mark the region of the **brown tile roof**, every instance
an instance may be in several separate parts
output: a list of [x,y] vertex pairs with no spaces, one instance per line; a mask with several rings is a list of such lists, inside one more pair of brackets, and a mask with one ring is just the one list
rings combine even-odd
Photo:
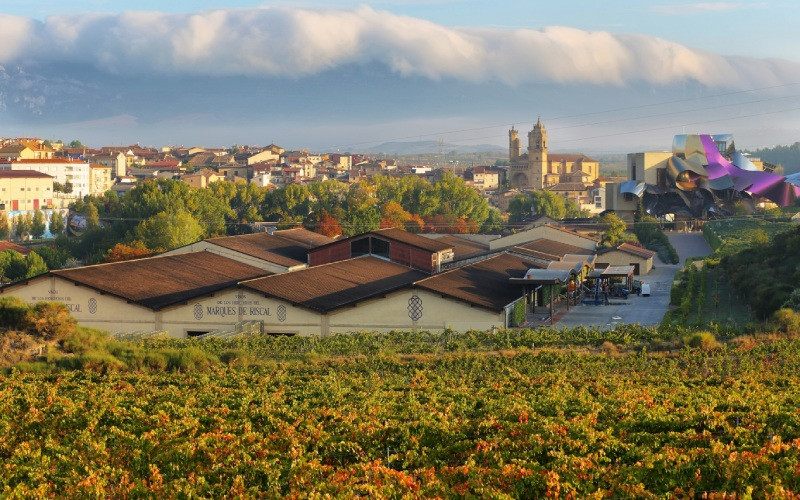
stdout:
[[149,308],[156,310],[225,288],[241,281],[263,276],[271,273],[209,252],[200,251],[191,253],[154,257],[128,261],[53,271],[48,273],[68,280]]
[[234,251],[283,266],[290,267],[306,264],[308,245],[295,240],[273,234],[263,232],[242,235],[230,236],[206,239],[205,241]]
[[489,245],[453,235],[447,235],[436,239],[438,241],[447,245],[450,245],[453,250],[456,261],[457,260],[473,257],[489,253]]
[[452,247],[444,243],[399,229],[395,228],[384,228],[364,233],[347,238],[336,240],[326,245],[321,245],[319,248],[329,245],[337,244],[343,241],[348,241],[370,235],[377,236],[396,241],[431,252],[440,252],[446,250],[452,249]]
[[521,249],[535,252],[555,257],[559,261],[564,255],[571,254],[576,254],[589,255],[594,253],[590,250],[565,243],[560,242],[543,238],[541,238],[528,243],[514,247],[513,250]]
[[334,239],[324,235],[309,230],[301,227],[302,228],[297,228],[275,231],[273,235],[278,236],[295,241],[307,248],[312,248],[326,244],[334,241]]
[[54,178],[47,174],[41,172],[29,170],[0,170],[0,178]]
[[314,267],[289,273],[278,274],[263,278],[242,282],[241,286],[290,303],[323,313],[352,304],[405,287],[428,274],[395,263],[371,256],[363,256],[355,258]]
[[584,184],[580,182],[562,182],[545,188],[549,191],[575,191],[582,192],[588,190],[588,187]]
[[552,224],[544,224],[548,227],[562,231],[569,234],[577,236],[599,243],[600,240],[571,230],[564,227]]
[[653,257],[658,253],[653,251],[627,243],[623,243],[615,247],[612,247],[600,250],[597,254],[603,254],[612,251],[616,250],[621,251],[637,256],[647,259]]
[[593,162],[596,161],[589,157],[584,154],[570,154],[548,153],[548,160],[551,161],[561,162],[565,161],[570,162],[575,162],[580,160]]
[[21,245],[16,244],[12,242],[3,240],[4,241],[0,241],[0,252],[7,250],[12,250],[17,252],[23,255],[26,255],[32,251],[32,249]]
[[517,256],[503,253],[502,254],[416,282],[413,286],[420,288],[497,312],[502,311],[504,307],[522,296],[523,292],[521,287],[509,284],[509,278],[523,278],[529,268],[542,268],[543,266]]

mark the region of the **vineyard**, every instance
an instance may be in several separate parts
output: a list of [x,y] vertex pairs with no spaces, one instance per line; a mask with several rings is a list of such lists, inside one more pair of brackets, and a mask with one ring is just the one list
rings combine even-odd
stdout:
[[[556,348],[530,345],[534,330],[518,339],[512,332],[428,335],[407,333],[393,339],[375,333],[329,339],[275,339],[256,337],[209,342],[147,341],[154,345],[128,345],[129,351],[188,350],[221,360],[192,370],[154,370],[98,364],[44,373],[13,370],[0,377],[0,497],[163,497],[383,497],[402,498],[467,496],[505,498],[638,498],[732,493],[782,497],[800,491],[800,339],[743,337],[719,346],[648,353],[647,349],[624,349],[590,340],[585,348]],[[638,345],[633,327],[627,345]]]

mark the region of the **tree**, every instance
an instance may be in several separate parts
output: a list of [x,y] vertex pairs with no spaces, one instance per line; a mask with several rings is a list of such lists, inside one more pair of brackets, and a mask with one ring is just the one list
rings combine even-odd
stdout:
[[74,140],[69,143],[69,147],[72,148],[81,149],[85,147],[80,140]]
[[54,210],[51,215],[49,223],[49,229],[51,234],[56,237],[64,232],[65,227],[65,223],[63,215],[58,210]]
[[531,202],[532,212],[535,214],[542,214],[557,220],[562,219],[566,216],[566,206],[564,198],[553,192],[545,190],[537,190],[529,193],[529,197]]
[[134,231],[134,236],[143,242],[146,247],[158,252],[166,251],[193,243],[202,238],[203,234],[203,228],[193,216],[184,209],[175,213],[161,212],[139,224]]
[[6,250],[0,253],[0,267],[2,267],[2,273],[5,280],[15,281],[24,278],[27,272],[27,266],[24,258],[21,254],[13,250]]
[[604,248],[616,246],[627,239],[623,236],[627,228],[626,223],[613,212],[607,212],[599,218],[599,222],[605,229],[601,238],[600,247]]
[[504,226],[504,222],[501,211],[497,208],[492,207],[489,211],[489,214],[487,218],[484,222],[480,230],[481,232],[485,232],[498,231],[502,230]]
[[42,211],[37,209],[34,213],[32,220],[31,227],[30,231],[33,238],[40,239],[44,234],[46,230],[47,226],[46,221],[44,215]]
[[25,258],[25,265],[26,267],[25,278],[31,278],[38,275],[46,273],[48,270],[47,266],[42,258],[35,252],[31,251]]
[[315,229],[315,232],[319,233],[332,238],[338,237],[342,235],[343,231],[337,220],[326,212],[321,217]]
[[43,260],[48,269],[53,270],[62,268],[71,256],[70,253],[63,249],[56,246],[45,246],[36,248],[36,252]]
[[343,227],[345,235],[350,236],[365,233],[379,228],[381,219],[380,212],[373,206],[366,205],[358,208],[348,210],[345,214],[343,220],[344,227]]
[[391,201],[383,205],[382,218],[380,224],[380,228],[393,228],[406,229],[406,224],[411,218],[411,214],[405,210],[403,208],[399,203]]
[[20,240],[24,239],[30,232],[30,229],[32,221],[29,214],[25,215],[20,214],[15,218],[15,222],[14,233],[17,239]]
[[129,245],[118,243],[108,251],[106,262],[118,262],[142,258],[151,255],[152,251],[146,248],[142,241],[134,241]]
[[86,222],[86,226],[87,230],[91,230],[96,229],[100,227],[100,223],[99,212],[97,208],[93,202],[90,202],[85,205],[83,212]]
[[9,220],[6,211],[0,211],[0,239],[4,240],[7,239],[10,233],[9,228]]

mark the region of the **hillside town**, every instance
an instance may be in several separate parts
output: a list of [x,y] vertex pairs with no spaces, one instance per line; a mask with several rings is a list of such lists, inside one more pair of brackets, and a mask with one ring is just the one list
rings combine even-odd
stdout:
[[[27,257],[16,275],[3,264],[6,281],[14,281],[1,290],[33,302],[44,300],[64,302],[81,323],[119,333],[163,331],[175,337],[210,335],[256,323],[261,331],[272,334],[328,335],[358,326],[384,332],[553,325],[572,305],[609,303],[609,295],[626,299],[648,280],[659,288],[649,302],[660,306],[636,321],[656,324],[668,307],[663,293],[680,257],[658,228],[694,230],[709,214],[721,213],[735,201],[774,206],[796,191],[795,180],[766,172],[759,160],[737,157],[731,136],[677,136],[673,152],[628,154],[628,178],[608,178],[599,175],[599,163],[584,155],[548,154],[547,132],[540,119],[528,135],[527,153],[522,154],[517,129],[509,130],[509,165],[470,166],[462,169],[406,163],[358,154],[288,151],[274,143],[266,147],[238,146],[229,149],[137,146],[92,148],[31,138],[4,139],[0,148],[0,192],[8,230],[22,245],[6,242],[6,249]],[[719,189],[684,205],[671,193],[703,193],[687,175],[718,167],[715,181]],[[63,240],[55,247],[42,247],[42,240],[65,232],[81,243],[83,250]],[[738,191],[732,186],[744,175],[757,181],[749,186],[755,196]],[[765,175],[772,186],[786,186],[759,194],[752,187]],[[37,252],[48,258],[44,265],[28,262]],[[208,219],[214,210],[228,211],[224,219]],[[703,157],[684,152],[701,147]],[[636,222],[634,232],[626,232],[627,222]],[[723,186],[723,175],[735,180]]]

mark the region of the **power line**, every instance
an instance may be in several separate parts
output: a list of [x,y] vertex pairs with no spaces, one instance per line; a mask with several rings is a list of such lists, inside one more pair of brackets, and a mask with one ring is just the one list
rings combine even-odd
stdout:
[[[789,87],[800,85],[800,81],[791,83],[734,91],[702,96],[670,100],[632,106],[628,106],[575,114],[551,117],[546,117],[547,121],[555,121],[572,118],[577,118],[617,112],[634,110],[693,101],[710,99]],[[428,137],[438,137],[444,135],[485,130],[508,126],[509,121],[505,123],[476,127],[405,136],[353,143],[339,144],[322,149],[326,150],[339,149],[378,143],[398,141]],[[510,123],[517,123],[523,122],[527,120],[511,120]],[[735,104],[721,105],[721,107],[735,105]],[[774,98],[778,99],[787,98],[783,96]],[[486,138],[494,138],[499,137],[494,135]],[[561,128],[572,128],[570,126]],[[465,140],[475,140],[473,139],[461,139]],[[768,101],[773,99],[764,99]]]

